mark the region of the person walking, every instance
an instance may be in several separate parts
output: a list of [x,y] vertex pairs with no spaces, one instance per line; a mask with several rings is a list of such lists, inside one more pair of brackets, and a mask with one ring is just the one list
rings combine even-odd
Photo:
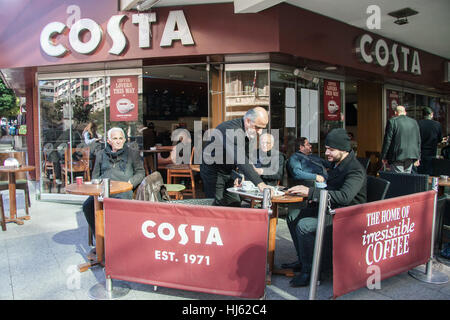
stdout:
[[437,157],[437,149],[438,143],[442,142],[442,131],[441,124],[437,121],[433,120],[434,113],[432,109],[428,107],[424,107],[424,114],[425,118],[418,121],[420,131],[421,143],[421,156],[420,165],[418,168],[418,173],[432,175],[433,171],[432,163],[432,159]]
[[411,173],[413,165],[417,167],[420,163],[420,157],[421,140],[419,127],[417,121],[407,116],[406,111],[404,106],[397,106],[395,112],[395,117],[391,118],[387,123],[382,147],[381,158],[384,166],[389,165],[392,171],[402,173]]

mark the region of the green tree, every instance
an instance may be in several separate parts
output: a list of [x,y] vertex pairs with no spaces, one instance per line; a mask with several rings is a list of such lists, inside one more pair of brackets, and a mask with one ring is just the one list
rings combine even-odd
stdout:
[[15,95],[13,90],[6,87],[6,86],[1,78],[0,79],[0,116],[2,117],[6,117],[15,116],[19,114],[19,105],[18,100]]

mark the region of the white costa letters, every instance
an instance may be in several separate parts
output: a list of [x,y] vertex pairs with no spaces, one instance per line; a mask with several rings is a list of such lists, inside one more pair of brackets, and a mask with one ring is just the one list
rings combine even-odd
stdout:
[[[153,239],[155,238],[157,233],[159,238],[165,241],[170,241],[174,239],[176,234],[175,228],[172,224],[165,222],[159,224],[155,233],[149,230],[154,228],[157,224],[151,220],[146,220],[142,225],[141,229],[142,233],[146,238]],[[223,244],[220,233],[219,229],[216,227],[210,227],[208,234],[204,243],[206,245],[211,245],[214,243],[218,246],[223,246]],[[177,229],[177,232],[180,238],[178,243],[182,245],[186,245],[189,241],[189,237],[187,231],[188,224],[180,224]],[[203,239],[202,235],[205,230],[205,226],[195,225],[191,225],[190,229],[194,234],[194,243],[201,244]]]
[[362,62],[369,63],[375,63],[381,67],[385,67],[391,63],[390,71],[395,72],[408,72],[417,75],[421,75],[421,69],[419,55],[418,51],[402,46],[401,45],[398,51],[398,44],[394,43],[390,49],[385,39],[379,39],[374,42],[374,39],[368,34],[364,34],[357,38],[356,45],[356,51]]
[[[100,45],[103,39],[103,32],[102,28],[98,23],[91,19],[75,17],[70,21],[69,43],[74,52],[82,54],[92,54]],[[183,46],[194,45],[194,41],[184,14],[182,10],[170,11],[163,33],[160,44],[161,47],[171,46],[173,42],[179,40]],[[65,30],[69,26],[61,22],[51,22],[42,29],[40,36],[40,44],[42,49],[47,55],[55,57],[61,57],[70,51],[66,47],[55,39],[57,35],[63,36]],[[122,14],[112,16],[108,21],[106,30],[108,35],[112,40],[112,45],[108,52],[115,55],[121,55],[127,46],[127,39],[122,28],[126,15]],[[152,33],[151,29],[152,23],[156,22],[156,13],[132,14],[132,23],[137,25],[139,34],[139,48],[151,48]],[[81,39],[85,32],[89,32],[90,36],[89,40],[85,42]]]

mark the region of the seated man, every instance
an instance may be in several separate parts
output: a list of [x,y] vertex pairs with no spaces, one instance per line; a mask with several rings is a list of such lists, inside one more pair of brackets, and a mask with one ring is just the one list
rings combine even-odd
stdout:
[[[329,161],[333,163],[332,169],[328,173],[327,187],[330,200],[331,207],[335,208],[360,204],[366,202],[366,169],[360,164],[351,148],[350,140],[345,129],[339,128],[330,131],[325,140],[325,155]],[[305,286],[309,284],[314,250],[315,234],[317,227],[318,204],[320,193],[320,188],[301,185],[297,185],[289,189],[288,192],[302,196],[307,197],[309,202],[307,207],[301,210],[299,219],[295,226],[293,234],[293,241],[297,243],[296,249],[299,260],[298,262],[301,272],[292,279],[290,283],[293,287]],[[325,223],[327,227],[325,231],[329,242],[331,239],[331,216],[327,215]],[[325,250],[332,248],[329,243]]]
[[295,147],[297,151],[290,157],[286,166],[290,177],[291,178],[300,184],[314,186],[314,181],[321,182],[325,182],[327,175],[326,167],[329,167],[329,163],[319,157],[312,154],[312,147],[307,138],[305,137],[301,137],[296,139]]
[[[107,144],[105,148],[97,152],[95,163],[92,175],[92,179],[99,179],[108,178],[111,180],[128,182],[132,184],[134,189],[139,185],[145,176],[145,172],[142,160],[137,150],[130,149],[125,143],[125,135],[123,129],[116,127],[112,127],[107,133]],[[83,211],[90,228],[93,232],[95,229],[94,200],[91,195],[83,204]],[[111,195],[112,198],[128,199],[132,199],[133,194],[132,190],[127,192]]]
[[[312,147],[307,138],[305,137],[296,138],[295,147],[297,151],[290,157],[286,166],[288,172],[289,186],[295,184],[299,184],[311,187],[315,186],[318,183],[325,183],[328,176],[326,168],[330,166],[330,163],[323,159],[317,156],[312,154]],[[286,220],[292,238],[295,238],[294,231],[295,227],[298,221],[301,208],[306,207],[306,200],[305,202],[288,204],[288,213]],[[298,270],[298,261],[291,264],[287,263],[282,265],[283,268]],[[294,242],[295,246],[297,250],[297,243]]]
[[[265,183],[270,186],[276,186],[283,178],[285,162],[285,155],[277,150],[273,149],[274,143],[274,138],[272,134],[268,133],[265,133],[260,136],[260,150],[258,150],[258,157],[257,162],[255,165],[255,169]],[[277,160],[277,163],[273,163],[271,159]]]

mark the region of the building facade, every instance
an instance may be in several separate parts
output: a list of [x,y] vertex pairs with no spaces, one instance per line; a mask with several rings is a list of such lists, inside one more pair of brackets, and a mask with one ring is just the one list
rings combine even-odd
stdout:
[[81,133],[88,122],[95,122],[101,135],[114,125],[124,128],[130,142],[137,148],[143,149],[142,129],[150,122],[154,124],[160,143],[169,145],[172,129],[182,126],[194,131],[196,124],[204,130],[215,127],[223,121],[241,116],[253,106],[265,106],[270,114],[269,129],[278,129],[279,147],[288,155],[294,151],[294,139],[299,136],[307,136],[317,152],[324,152],[323,140],[328,131],[336,127],[344,127],[354,134],[358,156],[364,157],[380,153],[386,120],[392,116],[393,106],[404,104],[410,116],[421,120],[423,107],[432,107],[446,134],[449,130],[450,85],[445,80],[445,69],[449,62],[444,58],[288,4],[281,4],[257,13],[235,14],[231,3],[153,8],[150,12],[119,11],[116,2],[108,0],[48,1],[31,2],[19,0],[6,9],[6,21],[2,22],[0,70],[19,95],[26,97],[28,162],[37,168],[33,176],[41,183],[41,195],[58,192],[54,182],[56,176],[45,169],[45,162],[57,155],[62,162],[63,147],[78,147],[84,143]]

